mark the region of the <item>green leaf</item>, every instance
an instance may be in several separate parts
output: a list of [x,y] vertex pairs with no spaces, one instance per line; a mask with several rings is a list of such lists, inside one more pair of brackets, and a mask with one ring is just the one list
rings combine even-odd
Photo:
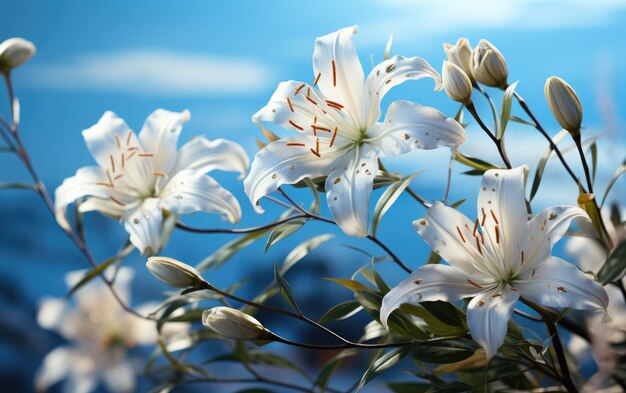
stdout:
[[597,170],[597,144],[595,141],[590,145],[590,149],[592,160],[592,183],[595,183],[596,176]]
[[532,122],[528,121],[515,116],[510,116],[508,120],[527,125],[534,127],[537,126]]
[[277,265],[275,265],[275,279],[278,286],[282,295],[285,299],[294,309],[298,311],[298,313],[303,314],[296,302],[290,287],[288,283],[284,278],[281,273]]
[[394,366],[414,349],[415,345],[408,345],[396,348],[375,360],[368,368],[362,377],[355,391],[358,392],[370,381],[383,372]]
[[334,357],[326,363],[315,380],[312,388],[319,386],[323,393],[327,384],[330,378],[339,365],[347,358],[357,355],[359,351],[355,349],[347,349],[340,352]]
[[603,207],[609,193],[612,188],[617,180],[622,174],[626,172],[626,165],[621,165],[623,166],[618,167],[613,176],[607,185],[605,193],[601,202],[600,207],[601,208]]
[[330,239],[334,238],[334,235],[330,234],[322,234],[305,241],[297,246],[288,254],[283,263],[281,267],[281,274],[285,274],[289,269],[312,251]]
[[[553,151],[550,145],[545,151],[539,161],[537,167],[530,194],[530,202],[533,199],[540,185],[541,181],[547,162],[551,155]],[[561,130],[559,133],[552,138],[554,144],[558,145],[562,138],[569,134],[569,132],[565,130]]]
[[293,220],[280,225],[276,227],[271,233],[266,244],[265,252],[273,245],[294,233],[302,227],[306,222],[306,220]]
[[510,117],[513,97],[513,94],[517,85],[520,82],[518,81],[508,86],[502,97],[501,115],[500,118],[500,127],[498,128],[496,137],[499,141],[503,137]]
[[599,282],[604,285],[622,279],[626,273],[626,240],[624,240],[615,247],[612,252],[608,255],[607,259],[597,275]]
[[363,309],[360,303],[354,300],[341,303],[334,306],[325,313],[318,321],[320,324],[324,324],[328,322],[344,320],[349,318],[357,313]]
[[480,172],[481,174],[491,169],[502,169],[496,165],[477,158],[462,154],[463,153],[457,152],[454,155],[454,159],[459,162]]
[[199,263],[196,267],[198,271],[202,272],[210,268],[218,268],[234,256],[237,252],[251,244],[271,229],[272,228],[266,228],[264,229],[246,234],[234,240],[229,242],[220,248],[211,255]]
[[372,223],[372,230],[374,235],[376,234],[379,223],[383,216],[406,188],[419,173],[419,172],[411,175],[396,182],[386,189],[377,202],[374,211]]
[[0,182],[0,189],[23,189],[36,190],[37,188],[35,184],[28,183],[14,182]]
[[338,284],[355,292],[364,291],[368,292],[372,292],[373,290],[360,282],[355,280],[349,279],[327,278],[323,279],[328,280]]
[[464,360],[472,356],[479,347],[476,343],[468,339],[463,339],[459,340],[452,340],[428,342],[421,343],[421,345],[415,347],[411,353],[411,357],[424,362],[438,364],[447,364]]
[[319,214],[320,213],[321,205],[321,201],[320,196],[315,183],[309,178],[305,178],[304,181],[311,190],[312,194],[313,192],[314,199],[311,205],[309,210],[313,213],[315,214]]
[[452,381],[450,382],[443,382],[434,384],[426,383],[415,383],[411,382],[391,383],[387,386],[395,393],[435,393],[439,392],[444,393],[461,393],[473,391],[471,386],[462,382],[456,381]]
[[116,255],[106,260],[102,263],[96,267],[86,272],[82,279],[77,282],[70,290],[66,296],[69,297],[74,294],[77,290],[89,282],[96,277],[104,273],[107,268],[123,260],[127,256],[131,253],[134,248],[133,244],[127,244],[123,250],[122,250]]

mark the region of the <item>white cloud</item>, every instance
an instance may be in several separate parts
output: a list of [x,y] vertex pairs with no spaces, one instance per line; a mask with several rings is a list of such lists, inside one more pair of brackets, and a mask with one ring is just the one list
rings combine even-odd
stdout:
[[[367,34],[366,42],[381,44],[388,37],[391,27],[397,38],[404,40],[413,40],[430,37],[434,35],[455,32],[466,32],[470,30],[500,29],[513,30],[547,30],[601,25],[612,19],[619,21],[616,11],[626,10],[626,2],[622,0],[510,0],[504,1],[482,0],[447,0],[443,1],[417,0],[381,0],[381,5],[384,9],[379,16],[378,21],[373,23],[363,23],[362,33]],[[383,14],[388,11],[394,17],[391,26],[388,18]]]
[[218,95],[239,96],[248,95],[268,87],[272,82],[272,71],[269,66],[251,59],[183,53],[161,50],[138,49],[119,52],[84,55],[64,63],[34,64],[30,67],[30,73],[25,81],[30,87],[70,90],[101,90],[122,91],[137,94],[157,94],[170,96],[189,95],[201,95],[205,96]]

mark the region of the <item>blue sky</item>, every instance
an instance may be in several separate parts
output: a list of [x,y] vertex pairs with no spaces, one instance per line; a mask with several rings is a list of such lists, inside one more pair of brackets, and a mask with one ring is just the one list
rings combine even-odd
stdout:
[[[249,117],[266,103],[279,81],[291,79],[313,81],[311,59],[315,37],[358,23],[360,29],[355,40],[366,73],[371,68],[370,55],[379,62],[389,35],[394,34],[393,54],[424,57],[438,70],[445,57],[441,45],[466,35],[474,45],[483,37],[496,44],[508,61],[511,82],[521,80],[518,88],[552,135],[559,131],[543,98],[544,80],[553,74],[563,77],[576,89],[584,105],[585,135],[601,135],[599,185],[604,185],[626,152],[622,116],[619,112],[626,102],[626,53],[624,49],[626,1],[602,0],[422,1],[397,0],[365,1],[270,2],[148,1],[109,1],[105,2],[24,0],[5,3],[0,38],[22,36],[36,43],[38,51],[30,63],[15,71],[15,85],[22,104],[22,135],[45,182],[52,190],[79,167],[93,163],[79,133],[96,122],[105,110],[114,110],[138,131],[148,113],[159,107],[175,110],[190,109],[193,118],[183,131],[183,140],[198,134],[232,139],[242,144],[252,156],[256,151],[254,140],[261,136]],[[71,268],[87,267],[77,254],[66,254],[72,248],[31,194],[10,191],[0,194],[5,211],[25,211],[16,223],[3,222],[0,233],[18,232],[41,239],[35,252],[26,253],[26,246],[2,245],[0,260],[13,260],[12,267],[0,265],[0,269],[26,284],[28,275],[45,271],[50,279],[26,290],[30,297],[63,293],[62,275]],[[403,196],[386,216],[380,230],[382,238],[413,267],[425,260],[426,246],[412,230],[410,222],[423,214],[423,209]],[[428,199],[439,199],[443,192],[448,153],[444,151],[416,152],[389,161],[388,168],[408,173],[424,170],[414,183],[414,188]],[[546,145],[532,129],[512,124],[506,136],[513,164],[528,163],[533,170]],[[431,82],[422,80],[397,88],[384,102],[383,106],[400,97],[433,106],[452,116],[458,108],[442,93],[433,93]],[[228,237],[207,238],[177,233],[166,253],[194,264]],[[574,188],[559,165],[550,165],[547,174],[552,180],[541,187],[535,210],[550,204],[574,203]],[[122,227],[93,215],[89,222],[96,251],[103,258],[125,237]],[[356,243],[373,252],[380,251],[363,241],[351,241],[322,224],[314,224],[259,261],[268,269],[292,247],[312,233],[331,232],[339,234],[333,244]],[[234,175],[220,173],[217,177],[238,196],[244,209],[243,227],[272,219],[278,212],[270,209],[263,217],[255,215]],[[455,175],[451,199],[469,198],[462,210],[472,216],[479,178]],[[471,123],[463,151],[498,162],[496,151]],[[345,276],[367,261],[352,252],[323,248],[319,255],[346,255],[354,258],[329,259],[328,263]],[[13,157],[0,157],[1,181],[23,180],[26,175]],[[246,274],[245,263],[261,254],[262,243],[243,254],[236,272],[222,273],[225,285]],[[215,217],[203,215],[188,220],[202,227],[224,225]],[[161,288],[145,277],[139,289],[156,296]],[[624,182],[619,182],[613,196],[625,195]],[[387,274],[392,283],[401,277],[391,267]],[[142,259],[136,255],[130,264],[142,269]],[[487,108],[477,97],[479,109],[488,116]],[[567,154],[577,171],[576,156]],[[0,99],[1,108],[7,109],[6,98]],[[521,115],[521,109],[514,105],[514,114]],[[491,91],[499,103],[500,92]],[[455,173],[466,170],[457,164]],[[308,196],[296,193],[304,201]]]

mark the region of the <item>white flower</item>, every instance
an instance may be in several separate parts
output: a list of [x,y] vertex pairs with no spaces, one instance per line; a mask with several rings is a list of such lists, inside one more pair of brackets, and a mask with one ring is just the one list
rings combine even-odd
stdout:
[[465,72],[459,67],[453,63],[448,61],[444,61],[442,69],[442,80],[444,89],[449,98],[455,101],[467,104],[471,102],[472,86],[471,80]]
[[201,274],[194,268],[175,259],[161,256],[149,258],[146,264],[149,271],[160,281],[167,285],[178,288],[185,288],[192,287],[202,281]]
[[[41,302],[37,318],[40,326],[57,332],[71,344],[55,348],[46,356],[35,378],[36,389],[42,391],[64,379],[68,379],[64,391],[70,393],[85,393],[96,389],[99,382],[104,382],[110,391],[122,393],[135,391],[135,366],[127,352],[135,346],[155,343],[157,338],[155,323],[137,317],[123,310],[104,283],[97,278],[75,292],[76,306],[72,307],[65,299],[45,298]],[[129,286],[133,273],[131,269],[122,267],[117,273],[115,288],[122,299],[127,302],[129,298]],[[66,280],[68,287],[72,287],[84,276],[85,271],[68,273]],[[171,335],[188,329],[188,324],[167,324],[173,326],[167,334]]]
[[225,337],[237,340],[258,340],[267,339],[271,334],[258,320],[251,316],[236,309],[225,307],[216,307],[203,311],[202,320],[203,325]]
[[449,265],[426,265],[419,268],[384,297],[380,314],[381,322],[386,325],[390,313],[405,302],[438,301],[454,301],[473,296],[468,306],[467,317],[471,336],[484,348],[488,358],[493,357],[504,341],[509,319],[520,296],[533,302],[547,307],[599,310],[606,312],[608,297],[603,287],[566,261],[550,255],[553,246],[563,235],[574,218],[589,218],[581,208],[568,206],[547,208],[528,221],[524,192],[524,178],[528,167],[524,166],[510,170],[489,170],[484,175],[477,202],[478,217],[474,222],[455,209],[439,203],[432,206],[423,219],[415,221],[414,225],[421,236]]
[[385,94],[393,87],[406,81],[430,77],[436,81],[436,88],[441,89],[440,75],[424,60],[417,57],[408,58],[396,56],[377,65],[366,79],[352,42],[356,27],[349,27],[317,39],[313,59],[315,82],[312,86],[296,81],[281,82],[268,104],[253,116],[253,121],[276,123],[297,134],[271,143],[256,155],[244,184],[246,193],[259,213],[264,211],[258,204],[259,199],[275,190],[282,184],[293,184],[307,177],[312,178],[327,176],[325,186],[327,201],[333,216],[345,233],[354,236],[366,236],[368,232],[369,202],[374,178],[378,172],[378,158],[394,156],[419,148],[426,149],[457,146],[465,141],[465,133],[462,127],[433,108],[421,106],[407,101],[395,101],[389,107],[384,122],[378,122],[381,115],[380,104]]
[[507,81],[508,75],[508,69],[507,64],[503,56],[497,48],[487,40],[481,39],[479,43],[474,49],[472,53],[472,75],[475,80],[485,85],[505,89],[508,85]]
[[582,121],[583,112],[580,100],[572,87],[562,79],[556,76],[552,76],[546,80],[544,87],[545,98],[554,117],[561,126],[572,134],[580,134],[580,129]]
[[[612,377],[619,356],[624,355],[624,350],[616,350],[615,344],[623,343],[626,338],[626,304],[621,292],[618,288],[610,284],[606,288],[609,298],[609,304],[608,311],[612,319],[610,323],[603,323],[596,317],[590,318],[588,324],[591,335],[591,345],[577,336],[572,336],[567,346],[575,357],[581,361],[591,353],[597,364],[599,370],[587,383],[583,388],[584,392],[595,392],[609,387],[607,391],[620,391]],[[603,265],[607,257],[607,253],[597,238],[597,232],[591,223],[582,223],[579,228],[580,236],[573,236],[566,242],[565,250],[576,262],[582,270],[597,273]],[[615,227],[608,211],[602,211],[606,229],[614,244],[617,244],[626,237],[626,227],[622,224]],[[626,284],[626,279],[622,279],[622,283]]]
[[123,120],[111,112],[106,112],[98,123],[83,132],[83,136],[90,151],[98,165],[80,168],[74,176],[65,180],[55,193],[57,221],[66,230],[70,227],[66,217],[66,207],[78,198],[88,196],[87,201],[79,206],[82,212],[97,210],[109,216],[120,218],[130,236],[132,243],[144,254],[156,254],[161,248],[161,230],[163,219],[163,211],[177,215],[200,211],[222,214],[224,218],[233,223],[239,222],[241,214],[239,203],[231,193],[223,188],[212,178],[203,174],[215,169],[240,172],[243,177],[249,164],[248,157],[242,147],[233,142],[221,139],[209,141],[203,137],[193,138],[177,152],[177,142],[184,122],[188,121],[190,116],[188,110],[180,113],[158,109],[149,116],[138,136],[129,128]]
[[444,51],[447,57],[448,61],[454,64],[462,69],[471,80],[472,76],[472,49],[468,39],[463,37],[458,39],[455,45],[447,43],[443,44]]
[[15,37],[6,40],[0,43],[0,71],[7,74],[11,69],[19,66],[30,59],[35,54],[36,50],[35,45],[29,41],[19,37]]

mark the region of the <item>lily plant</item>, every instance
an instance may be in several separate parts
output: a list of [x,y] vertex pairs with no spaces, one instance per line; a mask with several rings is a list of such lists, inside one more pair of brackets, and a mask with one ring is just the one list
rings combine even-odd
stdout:
[[189,111],[175,112],[158,109],[148,117],[139,135],[135,134],[122,119],[112,112],[106,112],[94,126],[82,132],[88,148],[98,165],[80,168],[74,176],[66,179],[55,191],[55,205],[57,220],[67,231],[70,227],[66,214],[67,206],[83,196],[88,198],[78,207],[81,212],[96,211],[121,220],[130,236],[131,242],[145,255],[151,255],[161,250],[162,226],[165,214],[181,215],[199,211],[221,214],[225,220],[236,223],[240,220],[241,210],[237,199],[206,173],[214,169],[239,172],[243,177],[249,165],[249,159],[241,146],[231,141],[220,139],[210,141],[203,137],[194,138],[177,150],[177,143],[184,123],[190,119]]
[[564,206],[547,208],[529,220],[526,208],[524,185],[528,167],[524,166],[509,170],[489,170],[484,174],[477,202],[477,218],[472,220],[453,208],[440,203],[434,204],[423,217],[412,224],[429,246],[450,265],[432,264],[421,266],[385,295],[380,312],[380,321],[386,326],[390,314],[404,303],[417,303],[427,301],[454,301],[471,297],[467,310],[467,321],[472,338],[483,347],[488,358],[494,357],[506,336],[508,322],[520,297],[547,307],[602,311],[607,321],[608,294],[600,284],[587,276],[574,265],[551,255],[552,247],[566,232],[573,219],[589,220],[588,214],[578,207]]
[[357,237],[367,236],[369,227],[369,203],[375,177],[379,171],[378,159],[403,154],[415,149],[456,148],[465,141],[465,131],[459,123],[433,108],[406,101],[395,101],[389,106],[384,121],[380,121],[382,99],[391,88],[407,81],[429,77],[434,79],[437,91],[441,89],[440,75],[422,58],[395,56],[376,65],[366,78],[352,41],[353,35],[357,30],[357,26],[345,28],[317,39],[313,56],[314,85],[296,81],[281,82],[268,103],[253,116],[253,121],[275,123],[297,134],[274,141],[257,153],[244,184],[246,193],[258,213],[264,212],[258,203],[260,199],[274,191],[281,185],[297,183],[305,178],[326,177],[325,186],[327,203],[335,220],[346,234]]

